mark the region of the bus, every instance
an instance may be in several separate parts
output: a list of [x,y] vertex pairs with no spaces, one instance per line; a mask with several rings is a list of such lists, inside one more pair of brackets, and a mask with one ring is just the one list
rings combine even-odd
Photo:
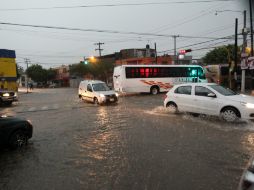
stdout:
[[176,84],[191,82],[207,82],[205,76],[204,71],[202,67],[198,65],[122,65],[114,68],[113,77],[114,89],[119,92],[136,93],[148,92],[152,94],[157,94],[160,92],[166,92]]

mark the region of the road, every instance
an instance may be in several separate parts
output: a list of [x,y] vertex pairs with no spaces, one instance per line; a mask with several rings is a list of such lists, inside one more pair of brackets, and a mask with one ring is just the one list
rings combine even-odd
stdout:
[[118,189],[128,190],[132,189],[159,190],[171,189],[178,190],[188,189],[225,190],[237,189],[239,180],[246,165],[254,150],[254,123],[246,121],[230,124],[222,122],[218,118],[202,117],[196,117],[186,114],[173,115],[169,113],[162,106],[164,94],[154,95],[141,95],[122,97],[117,105],[101,106],[83,102],[77,98],[77,90],[69,88],[58,89],[35,89],[33,93],[19,95],[20,101],[10,107],[1,107],[0,113],[22,117],[30,119],[34,126],[34,136],[29,142],[28,146],[21,150],[13,151],[5,149],[0,151],[0,190],[44,190],[48,189],[63,190],[82,190],[86,189],[93,190],[101,189],[105,190]]

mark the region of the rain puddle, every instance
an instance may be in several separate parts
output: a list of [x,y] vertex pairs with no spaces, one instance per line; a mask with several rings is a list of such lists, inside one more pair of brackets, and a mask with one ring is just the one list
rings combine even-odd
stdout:
[[153,115],[168,116],[170,116],[175,117],[174,112],[174,110],[171,110],[162,106],[159,106],[151,110],[145,111],[145,113]]

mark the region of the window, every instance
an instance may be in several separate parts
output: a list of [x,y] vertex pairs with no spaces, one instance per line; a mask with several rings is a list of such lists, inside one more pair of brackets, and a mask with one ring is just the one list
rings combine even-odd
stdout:
[[126,78],[157,78],[176,77],[198,77],[202,79],[204,79],[205,78],[203,70],[201,67],[127,67],[125,68]]
[[182,94],[191,95],[191,86],[180,86],[182,87],[178,87],[174,92],[178,94]]
[[225,96],[228,96],[237,95],[237,93],[229,89],[227,89],[219,85],[208,85],[219,93]]
[[195,89],[195,95],[198,96],[208,96],[208,94],[213,93],[212,91],[205,87],[200,86],[196,86]]
[[88,84],[87,87],[87,91],[88,91],[92,92],[92,88],[90,84]]

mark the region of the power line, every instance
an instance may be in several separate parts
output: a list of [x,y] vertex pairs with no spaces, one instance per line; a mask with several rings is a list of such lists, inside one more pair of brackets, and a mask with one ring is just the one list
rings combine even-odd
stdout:
[[[126,32],[114,30],[93,29],[83,29],[79,28],[61,27],[54,26],[36,25],[22,24],[12,23],[0,22],[0,25],[5,25],[18,26],[27,27],[40,28],[51,29],[68,30],[76,31],[91,32],[105,33],[118,34],[136,35],[147,36],[151,36],[168,37],[173,37],[174,35],[161,34],[149,33],[130,32]],[[212,37],[198,36],[189,36],[179,35],[179,37],[186,38],[206,39],[227,39],[225,38]]]
[[152,5],[156,5],[175,4],[184,4],[201,3],[205,3],[222,2],[226,2],[235,1],[233,0],[197,0],[195,1],[183,1],[165,2],[154,2],[136,3],[127,3],[111,4],[107,4],[89,5],[69,6],[63,6],[47,7],[43,7],[25,8],[20,8],[4,9],[0,9],[0,11],[17,11],[34,10],[41,10],[60,9],[67,9],[82,8],[86,8],[105,7],[112,7],[131,6],[139,6]]

